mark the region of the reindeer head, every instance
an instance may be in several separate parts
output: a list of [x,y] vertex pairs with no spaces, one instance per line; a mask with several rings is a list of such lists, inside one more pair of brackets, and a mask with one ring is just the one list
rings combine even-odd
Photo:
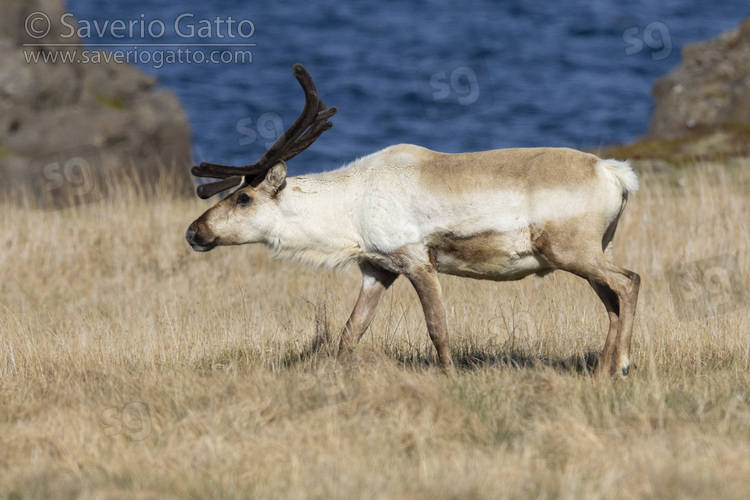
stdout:
[[300,64],[295,64],[291,70],[305,92],[305,105],[301,114],[294,123],[269,149],[257,163],[243,166],[227,166],[203,162],[190,170],[194,176],[217,178],[221,180],[199,185],[197,191],[198,197],[205,199],[240,184],[238,189],[208,210],[190,225],[186,232],[187,241],[195,251],[208,251],[217,246],[261,242],[275,220],[276,200],[286,181],[286,161],[308,148],[321,134],[334,125],[327,120],[337,112],[335,107],[327,108],[319,98],[313,81],[306,69]]

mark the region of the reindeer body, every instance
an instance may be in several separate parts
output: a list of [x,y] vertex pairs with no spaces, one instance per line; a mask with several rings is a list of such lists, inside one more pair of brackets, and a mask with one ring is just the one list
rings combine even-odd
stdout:
[[534,238],[544,231],[564,231],[567,219],[578,219],[585,214],[588,228],[574,227],[577,234],[587,229],[601,242],[606,229],[616,221],[625,203],[625,190],[617,172],[625,171],[625,182],[633,182],[632,171],[612,162],[605,162],[592,155],[564,148],[536,148],[499,150],[475,153],[446,154],[411,145],[398,145],[373,154],[335,171],[286,179],[287,184],[278,199],[278,219],[262,240],[277,257],[301,261],[309,265],[336,268],[366,261],[398,271],[400,250],[419,245],[440,273],[501,281],[519,279],[531,274],[549,272],[555,268],[535,249]]
[[588,280],[604,305],[611,322],[596,372],[628,374],[632,329],[641,277],[612,263],[612,240],[629,193],[638,190],[638,179],[628,164],[565,148],[510,149],[458,154],[439,153],[413,145],[397,145],[360,159],[336,171],[287,179],[285,162],[303,150],[332,125],[328,120],[337,111],[322,104],[308,71],[296,64],[292,70],[306,93],[304,112],[256,164],[236,167],[205,163],[193,168],[193,175],[222,179],[197,188],[203,199],[241,183],[237,190],[205,212],[187,229],[186,238],[195,251],[208,251],[217,246],[262,242],[277,256],[335,269],[357,263],[363,276],[359,297],[342,333],[338,358],[344,362],[371,322],[380,299],[400,274],[408,277],[420,298],[429,332],[444,371],[452,371],[445,312],[437,273],[501,281],[520,279],[531,274],[543,275],[560,268]]

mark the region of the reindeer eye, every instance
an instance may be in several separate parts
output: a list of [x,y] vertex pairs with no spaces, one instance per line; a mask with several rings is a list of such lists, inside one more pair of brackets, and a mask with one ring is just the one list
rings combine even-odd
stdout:
[[238,206],[245,207],[249,205],[251,203],[252,199],[248,194],[243,192],[239,194],[236,200],[236,205]]

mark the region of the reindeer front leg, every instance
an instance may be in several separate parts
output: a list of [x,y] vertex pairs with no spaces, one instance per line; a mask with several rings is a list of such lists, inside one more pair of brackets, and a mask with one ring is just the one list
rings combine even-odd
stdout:
[[343,364],[347,362],[355,345],[360,339],[369,326],[379,303],[384,293],[392,284],[398,276],[398,274],[376,267],[368,263],[363,263],[359,265],[363,276],[362,285],[359,296],[350,316],[343,330],[339,348],[338,361]]
[[405,274],[411,282],[415,289],[422,305],[429,334],[436,349],[441,367],[446,374],[451,375],[455,372],[448,344],[448,334],[445,308],[443,303],[441,287],[437,275],[437,271],[431,263],[419,263],[408,267]]

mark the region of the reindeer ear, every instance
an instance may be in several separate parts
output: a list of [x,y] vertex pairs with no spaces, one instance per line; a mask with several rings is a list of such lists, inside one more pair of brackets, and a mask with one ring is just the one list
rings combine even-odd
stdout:
[[262,185],[264,189],[273,194],[277,194],[280,189],[282,189],[286,179],[287,172],[285,163],[283,161],[279,161],[269,170]]

